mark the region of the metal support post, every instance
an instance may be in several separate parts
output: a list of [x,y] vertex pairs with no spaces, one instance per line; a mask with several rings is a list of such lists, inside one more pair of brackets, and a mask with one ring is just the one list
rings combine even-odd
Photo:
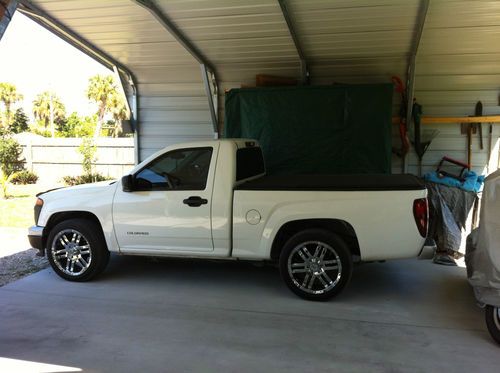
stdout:
[[[418,49],[423,31],[430,0],[421,0],[419,9],[417,22],[415,28],[415,32],[409,57],[407,71],[407,108],[406,125],[409,126],[411,122],[413,113],[412,114],[414,95],[414,85],[416,65],[416,60]],[[407,154],[403,159],[403,172],[406,173],[408,169]]]
[[309,84],[310,77],[307,62],[304,53],[297,35],[295,30],[292,18],[288,9],[286,0],[278,0],[281,10],[291,36],[299,57],[300,62],[301,74],[301,82],[305,85]]

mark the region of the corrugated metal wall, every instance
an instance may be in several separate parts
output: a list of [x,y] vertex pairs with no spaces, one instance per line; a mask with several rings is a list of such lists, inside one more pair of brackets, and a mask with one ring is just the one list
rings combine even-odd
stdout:
[[[424,115],[441,116],[466,116],[474,114],[475,105],[478,100],[482,101],[485,114],[500,114],[499,100],[500,84],[500,1],[431,1],[418,55],[415,85],[415,98],[423,105]],[[460,160],[467,161],[467,136],[460,133],[460,124],[425,125],[425,130],[439,132],[423,159],[423,173],[432,169],[444,154]],[[473,148],[472,163],[475,170],[483,174],[488,163],[488,125],[483,123],[484,149],[480,151],[478,136],[474,135],[472,144]],[[498,139],[500,135],[499,125],[493,125],[493,143],[494,147],[490,161],[490,170],[498,166]],[[409,160],[409,172],[417,173],[417,159],[413,153]]]
[[[175,142],[212,137],[208,105],[198,64],[160,25],[148,11],[132,2],[120,0],[71,0],[41,0],[36,2],[50,14],[130,68],[139,79],[141,127],[141,159],[163,146]],[[312,84],[389,82],[392,75],[400,75],[404,81],[420,0],[288,0],[287,4],[309,66]],[[431,0],[417,61],[416,97],[423,106],[425,115],[472,115],[476,100],[482,100],[486,114],[498,112],[498,91],[500,87],[500,1]],[[255,74],[261,74],[300,77],[299,58],[277,0],[159,0],[155,3],[208,58],[218,71],[220,94],[219,121],[223,123],[224,91],[231,88],[255,84]],[[466,160],[466,137],[460,134],[458,123],[424,127],[426,131],[440,131],[423,159],[423,172],[434,168],[440,158],[446,154],[462,160]],[[475,137],[473,164],[481,172],[487,162],[487,126],[485,126],[485,149],[480,151]],[[409,172],[418,172],[414,153],[409,156]],[[393,172],[401,172],[401,159],[393,157]],[[394,96],[394,114],[398,112],[399,97]],[[494,144],[500,133],[495,125]],[[394,144],[399,145],[395,127]]]

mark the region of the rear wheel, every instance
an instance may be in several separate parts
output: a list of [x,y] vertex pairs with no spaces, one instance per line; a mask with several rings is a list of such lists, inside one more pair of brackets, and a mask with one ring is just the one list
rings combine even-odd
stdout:
[[55,272],[61,277],[70,281],[86,281],[90,280],[101,273],[105,268],[109,260],[109,254],[100,227],[92,221],[84,219],[70,219],[57,224],[51,231],[48,238],[48,260]]
[[283,249],[280,256],[280,270],[282,278],[290,289],[296,294],[305,299],[321,301],[330,299],[340,293],[349,281],[352,273],[352,259],[348,247],[340,237],[330,232],[318,229],[310,229],[298,233],[288,240]]
[[500,308],[489,305],[487,305],[485,312],[485,320],[490,334],[494,340],[498,343],[500,343]]

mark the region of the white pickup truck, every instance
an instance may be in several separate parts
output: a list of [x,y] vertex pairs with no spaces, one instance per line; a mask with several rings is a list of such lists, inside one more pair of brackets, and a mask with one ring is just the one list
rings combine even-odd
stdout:
[[313,300],[325,300],[339,293],[350,280],[353,260],[367,261],[415,257],[421,252],[427,231],[428,217],[427,192],[425,187],[416,177],[409,175],[310,175],[266,176],[263,155],[255,140],[227,139],[184,144],[168,147],[145,160],[119,181],[104,182],[54,190],[39,194],[35,207],[35,226],[30,228],[28,237],[32,246],[46,253],[55,272],[66,280],[87,281],[102,272],[108,263],[110,252],[126,255],[166,256],[249,260],[278,262],[281,274],[288,287],[299,296]]

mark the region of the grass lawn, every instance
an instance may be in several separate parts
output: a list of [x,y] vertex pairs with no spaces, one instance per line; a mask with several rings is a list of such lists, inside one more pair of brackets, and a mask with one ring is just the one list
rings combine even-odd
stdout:
[[35,184],[33,185],[9,185],[8,190],[9,198],[7,199],[0,198],[0,227],[5,227],[28,228],[34,224],[34,214],[33,209],[36,198],[35,195],[40,192],[49,189],[50,186]]

